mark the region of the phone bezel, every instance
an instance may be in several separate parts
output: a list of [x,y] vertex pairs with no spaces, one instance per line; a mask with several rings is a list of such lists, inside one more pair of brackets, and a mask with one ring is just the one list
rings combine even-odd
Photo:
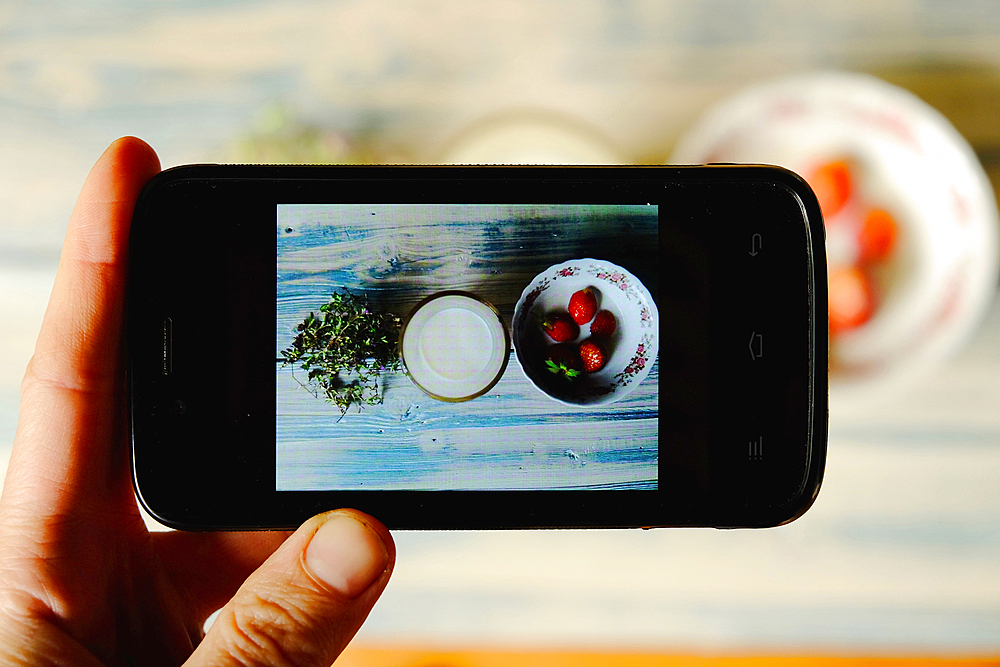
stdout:
[[[818,493],[825,461],[827,422],[826,264],[822,221],[814,195],[802,179],[781,168],[757,166],[668,167],[395,167],[371,166],[297,167],[196,165],[165,171],[146,185],[135,211],[131,244],[128,313],[133,475],[138,499],[152,516],[168,526],[187,529],[241,529],[290,528],[317,512],[348,505],[375,515],[391,528],[424,529],[698,526],[759,527],[779,525],[797,518],[810,506]],[[803,239],[801,312],[808,315],[800,330],[809,352],[801,367],[801,385],[809,395],[794,410],[806,436],[794,455],[801,459],[802,476],[784,496],[763,503],[734,501],[737,491],[716,503],[712,498],[687,498],[654,491],[274,491],[274,447],[241,448],[238,443],[258,436],[273,397],[256,405],[246,423],[219,424],[207,418],[196,427],[175,427],[194,420],[188,406],[180,407],[149,382],[149,365],[138,357],[149,349],[149,323],[161,319],[153,292],[169,292],[170,272],[184,262],[156,255],[156,249],[171,241],[179,219],[195,229],[218,223],[222,200],[229,216],[228,249],[251,267],[253,276],[274,270],[273,260],[260,251],[261,229],[271,232],[277,202],[369,202],[376,196],[380,202],[609,203],[659,201],[666,183],[695,192],[709,184],[718,189],[727,183],[759,186],[788,199],[799,212]],[[257,308],[247,291],[227,296],[229,309]],[[179,215],[174,208],[177,193],[189,186],[198,191]],[[776,396],[784,390],[777,384],[766,389]],[[731,313],[715,313],[720,326]],[[727,487],[744,483],[734,476]],[[749,218],[758,213],[745,206]]]

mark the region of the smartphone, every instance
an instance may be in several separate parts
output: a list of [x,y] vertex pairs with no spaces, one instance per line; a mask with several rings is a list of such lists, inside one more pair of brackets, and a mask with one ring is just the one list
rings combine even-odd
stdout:
[[[143,507],[162,524],[186,530],[292,528],[318,512],[346,506],[368,512],[393,529],[468,529],[707,526],[724,528],[777,526],[797,518],[813,503],[821,484],[827,443],[827,303],[824,228],[816,199],[804,180],[784,169],[762,166],[529,167],[525,166],[251,166],[191,165],[163,171],[143,189],[135,210],[130,239],[127,316],[132,458],[135,491]],[[545,376],[540,354],[554,354],[542,330],[543,313],[525,311],[563,290],[547,307],[556,310],[589,284],[620,318],[608,353],[616,378],[599,392],[587,370],[572,378]],[[423,380],[419,364],[445,366],[456,382],[479,374],[489,381],[449,394]],[[404,340],[416,330],[432,331],[416,349]],[[361,324],[349,331],[337,329],[353,312]],[[461,341],[478,330],[490,343]],[[324,365],[339,350],[347,365]],[[582,340],[594,326],[585,322],[576,337]]]

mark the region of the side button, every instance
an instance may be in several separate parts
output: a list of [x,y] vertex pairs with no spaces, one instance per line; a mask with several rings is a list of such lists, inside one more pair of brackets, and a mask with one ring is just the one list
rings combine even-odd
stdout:
[[162,323],[162,344],[161,371],[162,375],[167,376],[172,373],[172,321],[170,317],[165,317]]

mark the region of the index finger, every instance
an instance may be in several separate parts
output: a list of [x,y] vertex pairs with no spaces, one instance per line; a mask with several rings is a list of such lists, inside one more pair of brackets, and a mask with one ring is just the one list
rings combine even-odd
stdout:
[[53,289],[33,355],[22,384],[20,417],[4,490],[44,494],[46,489],[54,489],[51,501],[73,496],[74,481],[85,480],[88,490],[117,488],[125,461],[113,448],[119,438],[123,381],[121,350],[121,335],[124,304],[128,235],[135,202],[144,183],[161,169],[155,152],[138,138],[126,137],[111,144],[91,170],[72,214]]

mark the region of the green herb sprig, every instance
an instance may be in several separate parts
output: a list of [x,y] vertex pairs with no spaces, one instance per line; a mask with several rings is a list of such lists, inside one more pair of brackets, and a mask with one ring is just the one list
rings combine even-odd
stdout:
[[308,383],[321,390],[327,401],[340,409],[342,417],[351,405],[375,405],[382,402],[383,396],[379,386],[379,378],[382,373],[399,371],[400,364],[396,348],[401,322],[400,318],[388,312],[380,312],[370,307],[366,297],[343,290],[333,294],[328,302],[320,308],[320,315],[311,312],[295,329],[295,337],[291,346],[282,351],[282,367],[297,364],[307,372]]

